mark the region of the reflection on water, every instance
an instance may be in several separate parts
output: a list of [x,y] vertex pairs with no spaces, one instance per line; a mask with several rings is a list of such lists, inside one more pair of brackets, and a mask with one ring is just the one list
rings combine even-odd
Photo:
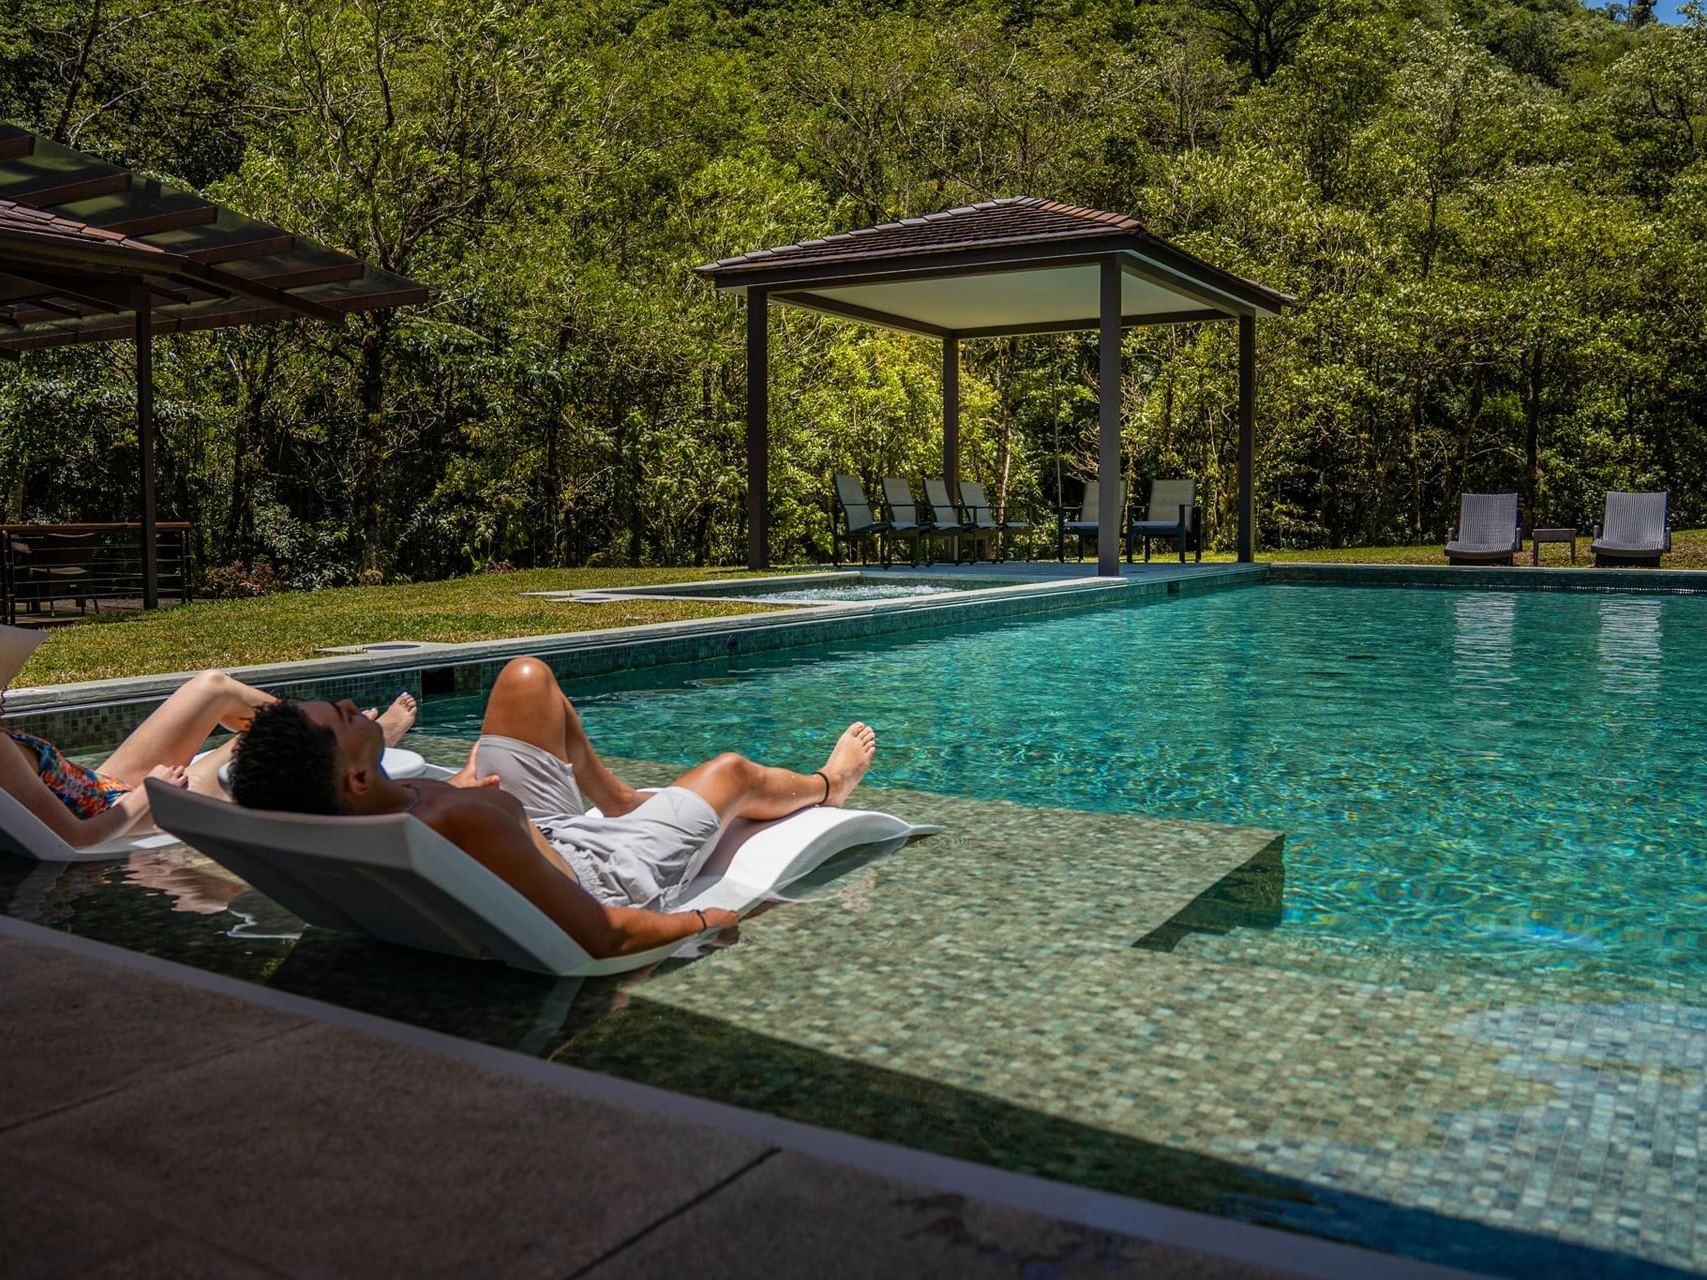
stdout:
[[1657,692],[1661,675],[1662,641],[1661,625],[1662,601],[1640,598],[1612,597],[1599,601],[1598,669],[1603,689],[1612,697],[1648,697]]
[[1513,593],[1477,592],[1458,593],[1453,602],[1453,662],[1455,683],[1461,687],[1496,690],[1514,683],[1519,677],[1513,669],[1514,643],[1517,615],[1517,598]]

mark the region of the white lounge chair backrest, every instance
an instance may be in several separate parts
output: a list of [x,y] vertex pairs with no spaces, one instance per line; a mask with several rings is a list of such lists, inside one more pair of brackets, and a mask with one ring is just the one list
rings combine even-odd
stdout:
[[1456,532],[1455,545],[1466,548],[1478,548],[1492,550],[1518,550],[1521,544],[1518,528],[1519,495],[1515,493],[1489,494],[1463,493],[1461,497],[1460,519]]
[[927,504],[931,507],[935,523],[944,526],[954,526],[961,522],[954,503],[950,500],[945,479],[938,477],[927,477],[924,482]]
[[885,476],[881,481],[885,504],[888,509],[889,519],[897,526],[912,526],[917,524],[917,505],[911,490],[910,483],[904,478]]
[[1600,545],[1623,549],[1645,551],[1669,550],[1667,523],[1669,492],[1626,492],[1608,491],[1605,502],[1605,516],[1598,541]]
[[75,848],[66,843],[8,792],[0,789],[0,851],[40,861],[67,862],[111,860],[128,856],[131,852],[176,845],[181,842],[175,837],[150,827],[142,832],[87,848]]
[[1195,493],[1196,483],[1194,479],[1154,479],[1152,483],[1146,519],[1153,522],[1166,522],[1177,527],[1181,508],[1185,510],[1186,527],[1189,531],[1193,526],[1196,501]]
[[[557,975],[615,973],[640,967],[682,949],[679,942],[636,955],[596,960],[511,885],[412,816],[328,817],[262,812],[149,782],[150,797],[158,823],[313,926],[367,933],[390,942],[453,955],[495,958],[515,967]],[[698,875],[677,896],[668,910],[717,907],[743,911],[849,846],[909,839],[941,828],[914,826],[887,814],[850,810],[810,809],[772,823],[734,823],[719,838]]]
[[838,474],[833,477],[837,499],[845,514],[849,534],[856,534],[871,528],[879,522],[858,478],[852,475]]

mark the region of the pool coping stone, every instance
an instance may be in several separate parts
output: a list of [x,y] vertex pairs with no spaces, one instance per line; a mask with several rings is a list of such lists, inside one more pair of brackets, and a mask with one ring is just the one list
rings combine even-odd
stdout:
[[[613,1243],[573,1274],[596,1276],[620,1273],[632,1247],[691,1214],[732,1213],[716,1197],[770,1159],[789,1160],[790,1184],[832,1224],[840,1220],[852,1234],[885,1224],[845,1218],[848,1175],[821,1168],[820,1162],[862,1176],[891,1206],[930,1190],[924,1206],[1035,1237],[1038,1218],[1161,1247],[1160,1257],[1140,1251],[1133,1274],[1243,1277],[1282,1274],[1352,1280],[1376,1274],[1401,1280],[1446,1280],[1470,1273],[1299,1234],[1246,1224],[913,1150],[605,1076],[259,986],[0,916],[0,949],[43,949],[113,969],[115,982],[155,989],[126,1031],[137,1038],[155,1035],[168,1023],[181,1039],[184,1016],[244,1006],[245,1045],[231,1046],[229,1035],[207,1054],[185,1058],[180,1044],[160,1069],[22,1120],[0,1120],[0,1160],[27,1169],[49,1190],[81,1184],[95,1209],[127,1220],[115,1264],[144,1249],[206,1254],[263,1266],[234,1221],[220,1219],[213,1241],[172,1219],[199,1201],[230,1194],[218,1177],[226,1163],[214,1157],[180,1169],[164,1209],[148,1177],[87,1164],[79,1146],[148,1093],[177,1088],[167,1077],[189,1073],[213,1088],[232,1088],[266,1065],[267,1045],[283,1058],[304,1047],[323,1057],[348,1043],[352,1057],[399,1064],[429,1081],[472,1067],[487,1075],[481,1086],[501,1113],[515,1095],[559,1095],[564,1109],[605,1116],[615,1132],[637,1125],[705,1151],[706,1134],[724,1134],[729,1170],[699,1172],[702,1186],[671,1207],[651,1209],[646,1227]],[[266,1091],[255,1090],[244,1118],[254,1155],[276,1142],[314,1144],[313,1120]],[[399,1141],[445,1141],[458,1118],[449,1107],[429,1125],[416,1108],[376,1108],[367,1137],[383,1143],[392,1129]],[[333,1092],[344,1106],[395,1087],[392,1070],[299,1073],[300,1078]],[[463,1171],[504,1170],[505,1151],[470,1143],[454,1161]],[[38,1004],[9,1029],[24,1046],[34,1041],[33,1027],[67,1011]],[[430,1186],[445,1213],[468,1196],[467,1180],[443,1176]],[[357,1175],[341,1181],[359,1216],[362,1197],[383,1203],[383,1191]],[[846,1248],[846,1232],[836,1241],[813,1239],[820,1265],[835,1259],[832,1242]],[[529,1179],[566,1180],[555,1167],[529,1166]],[[491,1274],[517,1274],[508,1257],[490,1256]],[[434,1205],[414,1200],[407,1213],[431,1222]],[[384,1043],[372,1048],[344,1039],[350,1031]],[[538,1112],[542,1128],[559,1117],[555,1104]],[[621,1166],[632,1159],[620,1145],[605,1161]],[[362,1259],[360,1237],[342,1246],[357,1251],[346,1263]],[[193,1133],[167,1128],[179,1141],[194,1142]],[[635,1174],[630,1168],[610,1171],[627,1183]],[[929,1227],[910,1232],[928,1245]],[[50,1232],[64,1223],[43,1222],[35,1229]]]

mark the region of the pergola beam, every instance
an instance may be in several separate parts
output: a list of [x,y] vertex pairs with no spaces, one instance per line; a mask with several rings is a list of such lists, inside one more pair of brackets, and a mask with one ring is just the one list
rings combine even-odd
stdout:
[[1167,271],[1129,255],[1122,255],[1118,261],[1122,272],[1137,279],[1191,299],[1206,308],[1228,317],[1248,313],[1251,308],[1211,289],[1201,287],[1191,281],[1183,280]]
[[777,300],[809,310],[919,336],[944,338],[948,336],[950,331],[940,326],[838,299],[831,299],[812,292],[792,291],[785,294],[777,294]]
[[[958,331],[959,336],[966,339],[1027,336],[1100,330],[1101,314],[1093,317],[1017,325],[1000,325],[965,328]],[[1235,316],[1222,310],[1194,309],[1159,313],[1138,313],[1122,315],[1121,320],[1123,328],[1128,328],[1223,321],[1232,320]]]

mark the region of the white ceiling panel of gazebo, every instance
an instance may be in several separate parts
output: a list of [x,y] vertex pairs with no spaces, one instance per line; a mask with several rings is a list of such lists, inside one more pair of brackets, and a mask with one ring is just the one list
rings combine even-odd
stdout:
[[[1082,321],[1094,328],[1099,310],[1099,268],[1094,264],[1031,270],[1013,270],[977,275],[958,275],[811,289],[817,297],[953,331]],[[1122,276],[1122,313],[1126,316],[1173,313],[1202,309],[1203,304],[1195,298],[1124,272]]]

